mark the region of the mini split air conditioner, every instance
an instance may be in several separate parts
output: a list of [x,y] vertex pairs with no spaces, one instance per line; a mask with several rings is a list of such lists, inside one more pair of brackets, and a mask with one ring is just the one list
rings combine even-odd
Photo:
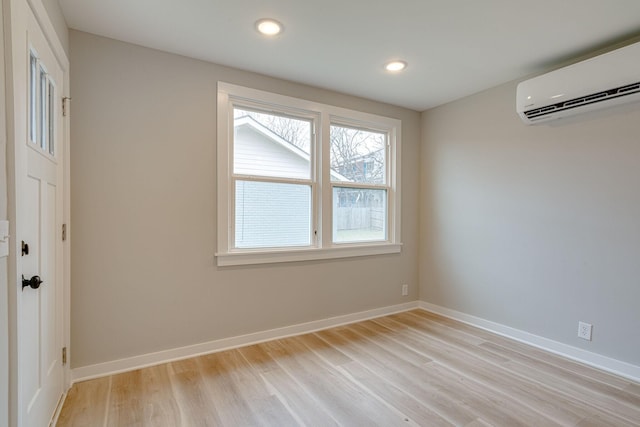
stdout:
[[526,124],[538,124],[619,105],[640,101],[640,42],[639,42],[522,82],[517,87],[516,106],[518,114]]

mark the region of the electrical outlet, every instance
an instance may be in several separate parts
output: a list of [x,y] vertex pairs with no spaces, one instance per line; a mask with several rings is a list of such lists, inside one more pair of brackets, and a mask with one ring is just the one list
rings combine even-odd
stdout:
[[591,341],[592,337],[592,325],[584,322],[579,321],[578,333],[578,337],[586,340]]
[[403,284],[402,287],[402,296],[408,296],[408,284]]

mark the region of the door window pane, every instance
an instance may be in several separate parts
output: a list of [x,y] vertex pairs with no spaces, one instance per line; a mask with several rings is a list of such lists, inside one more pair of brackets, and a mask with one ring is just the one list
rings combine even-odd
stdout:
[[40,116],[39,130],[40,138],[40,145],[43,150],[46,150],[47,145],[48,129],[48,115],[47,111],[48,109],[48,100],[47,93],[48,85],[47,74],[41,67],[39,71],[40,77],[40,102],[39,100]]
[[54,122],[55,124],[54,115],[54,109],[55,90],[53,83],[49,80],[48,87],[48,137],[49,147],[48,147],[50,155],[54,155],[55,153]]
[[306,246],[311,245],[311,186],[292,184],[237,180],[235,184],[235,248],[252,248]]
[[333,192],[333,241],[336,243],[382,241],[387,240],[387,191],[382,189],[368,189],[341,187],[334,187]]
[[330,160],[332,172],[331,177],[332,181],[378,184],[386,184],[386,145],[387,134],[378,132],[342,126],[331,125],[330,130]]
[[32,142],[37,142],[37,59],[34,53],[30,52],[29,82],[29,137]]
[[271,114],[244,110],[236,108],[234,112],[234,160],[233,173],[243,175],[287,178],[298,179],[310,179],[312,169],[311,154],[311,121]]

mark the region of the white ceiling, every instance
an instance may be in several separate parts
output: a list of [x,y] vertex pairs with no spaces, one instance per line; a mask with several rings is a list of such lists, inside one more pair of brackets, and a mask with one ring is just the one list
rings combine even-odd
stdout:
[[[515,79],[530,75],[612,43],[640,35],[640,0],[324,0],[320,1],[300,0],[59,0],[69,27],[75,29],[186,56],[406,107],[421,111]],[[272,40],[261,37],[254,29],[254,22],[263,17],[275,18],[284,24],[285,32]],[[383,64],[390,59],[405,59],[410,65],[403,73],[393,75],[384,71]]]

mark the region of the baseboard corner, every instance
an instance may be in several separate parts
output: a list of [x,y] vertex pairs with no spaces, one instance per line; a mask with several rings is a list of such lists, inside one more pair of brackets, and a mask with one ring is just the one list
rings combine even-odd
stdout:
[[556,341],[505,325],[424,301],[419,301],[417,306],[421,309],[500,335],[549,352],[631,380],[640,383],[640,367],[632,364]]

